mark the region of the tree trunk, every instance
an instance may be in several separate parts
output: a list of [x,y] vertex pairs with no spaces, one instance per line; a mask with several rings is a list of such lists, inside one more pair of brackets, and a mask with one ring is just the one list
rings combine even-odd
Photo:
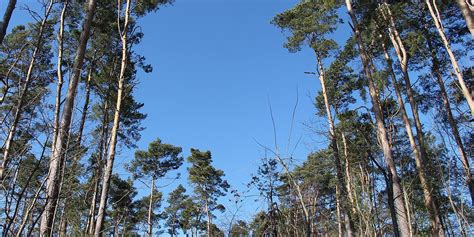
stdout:
[[6,139],[3,150],[3,159],[2,163],[0,167],[0,180],[3,180],[8,164],[10,157],[10,153],[16,131],[22,115],[25,104],[25,97],[29,90],[30,83],[33,76],[33,72],[36,62],[38,55],[42,49],[43,45],[43,38],[44,32],[53,3],[51,0],[46,7],[45,15],[39,29],[38,36],[37,40],[34,46],[35,47],[31,57],[27,72],[26,77],[23,88],[21,90],[20,97],[16,106],[16,109],[13,120]]
[[[411,147],[413,152],[420,182],[423,191],[424,197],[424,203],[425,207],[429,214],[430,221],[432,234],[438,236],[444,236],[444,232],[441,221],[439,218],[438,208],[435,204],[434,199],[429,182],[426,175],[426,167],[424,163],[426,161],[426,157],[423,157],[423,152],[419,152],[422,148],[422,142],[420,142],[420,150],[415,141],[414,134],[413,134],[409,118],[406,111],[403,98],[401,91],[400,85],[393,70],[392,61],[389,55],[384,43],[382,43],[382,47],[384,51],[384,56],[387,62],[388,66],[389,73],[392,79],[398,102],[401,115],[404,122],[405,128],[409,141]],[[419,141],[422,140],[421,135],[422,134],[418,134]],[[412,107],[413,113],[418,111]]]
[[152,180],[150,194],[150,198],[148,212],[148,236],[151,237],[152,237],[153,233],[153,225],[152,221],[153,209],[153,201],[154,187],[154,183],[155,179],[153,176]]
[[[114,116],[114,120],[111,133],[111,140],[108,154],[106,167],[105,167],[102,185],[102,189],[96,224],[94,234],[96,236],[100,236],[102,231],[103,222],[104,220],[107,201],[108,192],[110,184],[115,156],[118,132],[119,128],[121,107],[124,88],[125,73],[127,64],[127,57],[128,51],[127,42],[128,38],[127,37],[131,0],[127,0],[126,5],[125,16],[125,20],[123,28],[123,32],[121,32],[122,50],[121,66],[118,84],[117,98],[115,111]],[[120,0],[118,7],[120,13]]]
[[29,218],[31,222],[32,222],[30,228],[33,228],[34,225],[33,220],[33,210],[40,195],[43,187],[48,179],[45,178],[37,190],[34,196],[32,201],[27,210],[21,223],[17,233],[16,236],[17,237],[23,236],[22,233],[26,226],[26,224],[28,221]]
[[[57,137],[59,129],[59,125],[61,102],[62,97],[61,95],[63,83],[63,74],[62,70],[63,54],[63,49],[64,41],[63,43],[64,28],[64,24],[65,16],[68,4],[67,0],[63,4],[63,6],[60,17],[60,22],[58,34],[57,38],[58,46],[57,71],[58,83],[57,81],[56,91],[55,110],[54,114],[53,135],[53,140],[52,147],[55,147],[55,142],[57,141]],[[65,228],[65,224],[64,215],[66,208],[66,199],[64,208],[61,214],[61,228]],[[64,180],[64,175],[66,170],[63,164],[60,180]],[[60,229],[60,235],[64,237],[65,233],[63,235]],[[54,201],[58,204],[59,200],[52,200]],[[61,192],[59,190],[59,195]],[[53,231],[51,228],[51,232]],[[53,220],[54,223],[54,217]]]
[[67,202],[65,202],[64,206],[64,210],[63,210],[60,221],[59,234],[60,237],[66,237],[67,231],[67,218],[65,214],[68,207]]
[[77,87],[81,73],[85,53],[87,44],[90,34],[90,30],[96,7],[96,0],[89,0],[87,14],[83,24],[83,29],[80,36],[79,43],[73,68],[73,73],[70,79],[60,126],[51,157],[47,185],[47,203],[41,219],[40,230],[40,235],[47,236],[53,224],[52,222],[55,208],[54,203],[49,200],[57,199],[59,186],[58,182],[58,175],[60,160],[62,156],[72,118],[75,96]]
[[402,237],[406,237],[410,236],[409,225],[404,204],[404,197],[399,176],[397,174],[396,165],[394,162],[392,151],[388,141],[387,132],[385,126],[382,112],[380,108],[379,96],[378,94],[371,74],[369,58],[362,40],[358,22],[354,12],[353,11],[351,0],[346,0],[346,6],[354,27],[354,32],[363,66],[369,89],[371,100],[373,105],[372,109],[375,115],[377,136],[380,142],[384,157],[390,172],[394,198],[394,202],[396,209],[397,217],[396,215],[399,230]]
[[353,192],[352,184],[352,180],[350,168],[350,164],[348,152],[348,147],[345,135],[344,131],[343,133],[342,131],[341,135],[344,148],[345,166],[345,173],[347,181],[346,182],[346,187],[349,201],[351,202],[351,207],[353,215],[357,212],[356,209],[356,203],[355,198]]
[[103,103],[103,116],[101,128],[101,132],[99,144],[99,149],[97,153],[98,154],[97,159],[93,165],[95,165],[95,171],[94,190],[89,212],[87,228],[86,227],[87,234],[92,235],[94,234],[95,226],[95,219],[96,207],[99,191],[99,184],[101,180],[103,169],[103,165],[102,165],[104,154],[107,148],[108,132],[108,125],[109,121],[108,110],[108,96]]
[[427,5],[431,16],[444,45],[450,59],[453,69],[453,71],[457,79],[462,90],[463,95],[466,99],[471,111],[471,115],[474,115],[474,102],[471,95],[470,91],[464,81],[462,72],[459,66],[451,47],[450,43],[447,38],[442,22],[441,17],[436,4],[436,0],[426,0]]
[[[86,84],[86,96],[82,112],[79,130],[78,129],[77,143],[77,147],[80,149],[85,122],[88,111],[90,96],[90,92],[91,90],[90,85],[92,69],[90,69],[87,78],[88,78]],[[64,206],[63,210],[61,214],[61,221],[60,230],[66,229],[67,227],[67,219],[63,219],[63,217],[68,207],[69,197],[71,195],[67,195],[64,199]],[[70,173],[72,173],[76,170],[80,157],[80,151],[79,154],[74,156],[72,162],[71,167],[69,168],[72,172]],[[66,167],[64,166],[61,175],[61,181],[65,180]],[[65,236],[65,233],[61,236]],[[61,231],[60,235],[63,232]],[[65,162],[64,160],[64,164],[65,166]],[[61,193],[61,191],[58,192]]]
[[[383,170],[384,176],[384,180],[386,184],[387,194],[387,201],[390,211],[390,212],[392,223],[393,228],[394,236],[397,237],[401,236],[400,232],[399,227],[396,208],[394,203],[395,197],[394,199],[393,189],[392,184],[393,186],[392,176],[390,173],[386,174]],[[378,168],[382,170],[382,166]]]
[[16,5],[17,0],[9,0],[7,7],[4,14],[3,19],[0,23],[0,45],[2,44],[11,18],[13,12]]
[[474,36],[474,13],[473,15],[474,9],[473,2],[470,1],[472,0],[456,0],[457,4],[458,4],[462,14],[466,22],[467,27],[473,38]]
[[343,237],[342,223],[341,212],[340,197],[339,199],[340,193],[339,186],[336,186],[336,219],[338,223],[338,237]]
[[53,142],[52,147],[54,147],[56,142],[59,129],[60,110],[61,104],[61,96],[63,81],[62,63],[63,61],[63,49],[64,41],[63,43],[64,27],[64,22],[66,10],[68,5],[68,1],[63,2],[63,8],[61,13],[59,30],[57,38],[58,46],[57,71],[58,83],[57,81],[56,93],[55,108],[54,119],[53,130],[54,128],[53,138]]
[[345,186],[346,186],[342,171],[342,167],[338,148],[334,121],[333,121],[331,109],[331,105],[328,98],[326,90],[326,85],[324,69],[321,59],[317,51],[316,54],[318,68],[319,78],[321,85],[327,117],[327,121],[329,126],[329,132],[331,145],[334,155],[334,162],[336,167],[337,179],[338,180],[337,184],[339,191],[340,195],[335,195],[340,205],[345,212],[341,214],[344,216],[345,227],[347,235],[349,237],[353,236],[354,230],[353,223],[351,218],[350,207],[346,199],[348,195]]
[[460,135],[457,123],[452,113],[451,107],[448,95],[445,86],[443,79],[442,74],[439,67],[440,63],[436,54],[436,50],[431,43],[428,28],[425,21],[424,22],[424,17],[420,20],[424,23],[423,26],[423,30],[424,36],[427,42],[428,49],[430,50],[430,54],[432,62],[432,72],[434,75],[440,89],[441,95],[443,102],[444,109],[446,113],[447,120],[456,143],[463,167],[466,179],[466,183],[470,192],[471,202],[474,206],[474,182],[471,171],[468,156],[464,147],[462,139]]
[[207,231],[206,235],[207,237],[211,237],[212,236],[211,231],[211,220],[212,222],[211,214],[209,208],[208,201],[206,198],[205,206],[205,210],[207,218]]
[[86,83],[86,94],[84,103],[79,127],[77,141],[79,149],[81,144],[82,140],[82,137],[84,129],[88,111],[89,107],[91,90],[91,83],[92,77],[93,69],[92,66],[89,70]]
[[86,232],[90,235],[92,235],[94,231],[95,227],[95,217],[97,198],[99,190],[99,177],[100,173],[96,171],[96,175],[94,183],[94,190],[92,198],[91,203],[89,210],[88,219],[88,223],[86,228]]

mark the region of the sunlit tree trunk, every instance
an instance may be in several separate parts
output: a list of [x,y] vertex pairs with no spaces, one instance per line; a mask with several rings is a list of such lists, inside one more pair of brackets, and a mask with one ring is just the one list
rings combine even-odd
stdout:
[[340,193],[339,186],[336,186],[336,219],[338,223],[337,222],[338,230],[338,237],[343,237],[343,227],[341,213],[340,197],[339,199]]
[[352,180],[350,164],[348,150],[348,146],[345,134],[343,131],[341,134],[344,150],[345,166],[346,186],[346,187],[348,198],[351,204],[352,213],[355,214],[356,212],[356,203],[353,191],[352,182],[353,184]]
[[[63,54],[63,49],[64,41],[63,43],[64,29],[64,24],[65,16],[68,4],[67,0],[63,4],[63,6],[60,17],[59,29],[57,38],[58,46],[57,70],[57,76],[58,78],[56,90],[55,110],[54,114],[53,135],[53,142],[52,147],[54,147],[56,142],[59,129],[59,124],[61,103],[61,99],[62,99],[61,95],[63,83],[63,74],[62,70]],[[65,220],[61,214],[60,235],[63,236],[66,234],[61,232],[65,230]],[[61,180],[64,180],[65,167],[63,167],[61,176],[62,176]],[[66,211],[63,209],[62,214]],[[65,204],[64,209],[67,208]]]
[[436,4],[436,0],[426,0],[427,5],[432,19],[441,38],[447,52],[453,68],[453,72],[455,75],[458,81],[465,99],[466,99],[471,111],[471,115],[474,115],[474,102],[471,93],[464,80],[463,77],[462,71],[453,52],[451,48],[450,42],[449,42],[445,33],[445,30],[442,23],[441,16]]
[[90,30],[96,7],[96,0],[89,0],[87,14],[84,21],[79,43],[73,68],[73,73],[70,79],[67,93],[65,101],[60,125],[56,141],[54,142],[55,146],[53,148],[51,157],[47,183],[47,193],[46,197],[47,203],[41,219],[40,230],[40,235],[47,236],[52,227],[55,207],[52,201],[58,197],[58,191],[59,187],[58,180],[58,173],[60,166],[60,161],[63,154],[63,148],[65,147],[72,118],[75,96],[77,87],[81,73],[85,53],[87,44],[90,34]]
[[103,165],[102,164],[104,156],[105,158],[105,153],[107,149],[108,133],[109,129],[108,126],[109,122],[108,109],[109,109],[108,104],[108,97],[106,96],[103,103],[102,123],[99,144],[99,148],[97,153],[97,157],[96,162],[91,165],[94,166],[95,164],[94,171],[94,187],[92,196],[92,200],[90,204],[87,224],[86,229],[86,233],[90,235],[94,234],[95,227],[96,209],[98,197],[100,189],[99,185],[101,180],[103,170],[102,169]]
[[336,167],[337,183],[340,195],[335,195],[340,205],[344,211],[344,213],[340,213],[344,216],[344,221],[346,232],[348,237],[353,236],[354,230],[353,223],[351,219],[350,210],[350,205],[348,205],[347,198],[348,194],[345,188],[346,186],[342,171],[342,167],[338,148],[334,121],[332,117],[331,106],[328,97],[326,89],[326,81],[323,64],[319,55],[317,51],[316,54],[318,69],[319,79],[321,84],[322,92],[326,111],[328,126],[329,124],[329,132],[331,145],[334,155],[334,162]]
[[53,142],[52,147],[54,147],[56,142],[59,129],[60,110],[61,104],[61,94],[63,82],[63,74],[62,70],[63,54],[63,49],[64,41],[63,43],[64,29],[64,24],[65,16],[68,4],[68,0],[63,3],[63,6],[60,17],[60,21],[59,30],[57,38],[58,46],[57,69],[57,76],[58,78],[56,90],[55,111],[54,115],[53,134]]
[[152,180],[150,194],[149,206],[148,213],[148,236],[151,237],[153,236],[153,222],[152,218],[153,214],[153,203],[154,185],[155,179],[153,176]]
[[404,237],[410,236],[410,230],[407,215],[404,204],[404,197],[399,176],[398,176],[395,162],[394,161],[392,151],[388,141],[387,132],[385,127],[378,94],[371,74],[369,58],[362,39],[359,25],[353,9],[351,0],[346,0],[346,6],[351,19],[354,30],[356,40],[364,69],[364,73],[367,80],[370,95],[372,103],[372,109],[375,115],[377,135],[384,155],[385,160],[389,169],[390,173],[393,191],[394,201],[396,213],[396,217],[401,236]]
[[26,101],[26,95],[29,91],[29,86],[33,77],[33,72],[36,62],[38,55],[41,51],[43,46],[43,41],[45,28],[53,5],[53,1],[51,0],[46,7],[45,14],[43,19],[39,28],[38,36],[37,40],[34,45],[34,50],[31,56],[31,59],[28,68],[25,80],[21,89],[20,96],[17,103],[15,112],[14,117],[7,135],[3,149],[3,159],[2,163],[0,167],[0,180],[3,180],[10,158],[11,147],[12,147],[14,137],[20,121]]
[[[406,111],[404,102],[399,82],[397,81],[396,76],[393,70],[392,60],[386,48],[384,43],[382,43],[382,47],[384,51],[384,56],[387,62],[388,66],[389,73],[392,79],[392,83],[394,87],[401,115],[405,126],[405,130],[407,134],[409,142],[413,152],[415,159],[415,163],[417,168],[418,174],[423,191],[424,197],[424,204],[426,209],[429,213],[430,220],[431,224],[432,234],[444,236],[444,233],[441,221],[439,218],[439,212],[437,207],[435,204],[433,194],[428,180],[426,174],[426,168],[424,162],[426,161],[426,157],[423,157],[421,152],[417,145],[412,130],[409,118]],[[417,136],[420,137],[421,133]]]
[[[121,32],[119,32],[121,37],[122,47],[122,54],[120,74],[119,76],[116,106],[114,114],[114,119],[111,134],[111,139],[103,178],[101,195],[94,235],[97,236],[101,235],[104,220],[108,194],[115,156],[116,150],[117,139],[120,121],[120,114],[123,94],[124,88],[125,74],[127,63],[128,49],[127,45],[128,41],[127,35],[128,31],[129,18],[131,6],[131,0],[127,0],[126,3],[125,15],[124,24]],[[118,1],[118,8],[120,13],[120,1]]]
[[459,132],[458,125],[452,113],[451,107],[447,91],[446,90],[441,71],[440,70],[440,63],[438,58],[436,54],[436,50],[431,43],[429,34],[428,27],[424,21],[424,17],[420,20],[424,23],[423,26],[423,31],[430,53],[432,64],[432,72],[435,77],[440,90],[441,97],[443,101],[443,105],[446,113],[447,120],[454,138],[463,167],[464,172],[466,179],[466,183],[470,192],[471,202],[474,206],[474,179],[473,179],[469,162],[469,159],[462,140],[461,136]]
[[472,0],[456,0],[457,3],[466,22],[467,27],[469,30],[473,38],[474,36],[474,6]]
[[208,201],[206,198],[205,209],[205,210],[207,218],[207,231],[206,236],[208,237],[212,237],[211,230],[211,224],[212,220],[209,208]]
[[[81,144],[83,132],[88,111],[90,97],[92,72],[92,68],[90,68],[87,76],[86,89],[86,96],[82,112],[78,133],[77,138],[77,147],[81,150]],[[67,218],[63,218],[68,208],[68,204],[70,199],[68,194],[64,199],[63,209],[61,213],[60,224],[60,235],[65,236],[65,231],[67,227]],[[81,151],[79,151],[78,154],[73,157],[72,163],[69,168],[73,174],[76,169],[81,155]],[[60,181],[64,181],[66,172],[65,161],[62,170],[61,177]]]

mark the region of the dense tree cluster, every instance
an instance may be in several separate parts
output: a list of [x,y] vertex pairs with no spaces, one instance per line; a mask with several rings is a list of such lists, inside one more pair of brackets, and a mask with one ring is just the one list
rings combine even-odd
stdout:
[[[0,27],[0,139],[2,143],[0,169],[0,232],[4,236],[146,235],[229,236],[469,236],[473,230],[474,181],[471,166],[474,141],[472,123],[474,114],[472,65],[461,65],[461,61],[471,61],[474,32],[474,6],[471,0],[442,1],[430,0],[397,1],[393,0],[358,1],[302,0],[290,9],[276,15],[271,22],[287,37],[283,46],[292,54],[306,49],[314,53],[314,72],[321,89],[314,94],[315,115],[326,121],[320,134],[326,141],[327,147],[311,152],[303,162],[294,164],[292,154],[283,154],[264,146],[265,155],[247,184],[248,190],[231,190],[222,170],[214,167],[211,152],[191,148],[189,157],[184,160],[181,147],[164,143],[157,137],[144,151],[136,146],[146,114],[141,111],[143,104],[134,99],[134,87],[139,82],[138,71],[151,72],[153,68],[133,49],[143,38],[137,20],[174,0],[104,0],[98,1],[44,0],[39,12],[28,9],[35,21],[24,25],[9,26],[11,15],[15,14],[16,0],[9,0]],[[125,168],[127,179],[113,171],[119,147],[136,150],[134,158]],[[186,162],[188,185],[178,185],[167,194],[156,183],[165,179],[179,180],[180,175],[169,177]],[[263,207],[248,220],[238,214],[253,190]],[[341,30],[351,30],[350,36],[344,43],[334,37]],[[139,195],[138,185],[147,187],[147,195]]]

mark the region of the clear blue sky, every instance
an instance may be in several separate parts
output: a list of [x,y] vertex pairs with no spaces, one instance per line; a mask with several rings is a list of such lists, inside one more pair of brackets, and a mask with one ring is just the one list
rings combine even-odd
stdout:
[[[139,74],[140,83],[135,92],[138,101],[145,103],[143,111],[149,115],[143,124],[146,128],[138,145],[142,149],[146,149],[148,143],[159,137],[164,142],[183,147],[185,158],[189,155],[190,147],[212,151],[215,166],[225,171],[226,177],[231,185],[241,191],[245,190],[251,174],[256,171],[263,150],[255,141],[273,147],[273,130],[268,105],[270,100],[276,122],[278,142],[282,151],[286,148],[291,122],[291,114],[299,92],[299,102],[295,117],[291,148],[301,136],[301,141],[295,150],[295,159],[302,161],[310,151],[326,144],[325,138],[315,134],[303,124],[309,124],[320,130],[326,130],[324,120],[315,119],[315,110],[312,103],[315,94],[319,89],[319,82],[311,75],[305,75],[304,71],[314,71],[314,57],[308,49],[293,55],[281,46],[286,39],[279,29],[270,24],[272,17],[296,4],[296,0],[177,0],[174,5],[165,7],[139,21],[145,36],[135,50],[147,58],[147,62],[155,68],[152,74]],[[121,167],[131,159],[134,151],[122,150],[116,159],[115,170],[124,177],[126,173]],[[240,215],[247,219],[262,205],[253,203],[253,197],[247,200],[248,204]],[[13,15],[12,26],[24,22],[28,19],[26,11],[18,9]],[[335,34],[339,43],[343,43],[349,34],[347,26]],[[141,195],[148,191],[137,182]],[[18,7],[36,1],[19,1]],[[178,186],[177,182],[162,191],[167,191]],[[185,175],[178,183],[187,184]],[[184,166],[179,172],[186,174]],[[166,179],[160,185],[170,182]]]
[[[307,71],[314,71],[314,57],[309,49],[296,54],[291,54],[282,46],[286,38],[279,29],[270,24],[272,17],[278,13],[290,8],[298,1],[248,0],[232,0],[228,1],[210,0],[199,1],[189,0],[177,0],[173,6],[166,7],[144,18],[140,22],[146,37],[136,49],[154,66],[153,74],[140,76],[141,82],[136,91],[137,100],[145,103],[144,111],[148,114],[142,139],[139,144],[143,148],[156,137],[160,137],[164,142],[182,146],[187,156],[191,147],[212,151],[215,166],[225,171],[229,183],[241,191],[247,188],[244,184],[250,180],[250,174],[256,171],[263,150],[255,141],[273,147],[273,130],[267,101],[271,102],[277,128],[277,135],[281,151],[286,147],[291,123],[291,116],[298,92],[299,101],[294,124],[292,148],[300,137],[303,137],[295,152],[295,159],[304,160],[309,152],[325,144],[325,138],[316,135],[302,124],[310,124],[320,130],[325,130],[325,119],[316,124],[315,111],[312,102],[315,94],[319,89],[319,82],[312,76],[303,73]],[[246,207],[242,213],[243,217],[250,217],[261,204],[252,204],[254,197],[248,199]],[[348,32],[338,32],[336,35],[341,43],[347,38]]]
[[[303,139],[296,152],[296,159],[304,159],[312,147],[308,136],[311,132],[301,124],[311,122],[315,111],[312,105],[312,97],[319,86],[314,77],[306,75],[303,71],[312,71],[314,67],[313,55],[309,51],[297,54],[290,54],[282,45],[286,37],[269,22],[275,14],[291,7],[297,1],[245,0],[240,1],[234,0],[228,1],[208,0],[202,1],[182,0],[151,15],[147,16],[140,21],[145,37],[142,43],[136,48],[154,67],[153,74],[140,76],[141,82],[136,91],[137,100],[145,103],[144,111],[148,114],[140,146],[144,148],[152,140],[159,136],[164,142],[182,146],[186,157],[191,147],[212,151],[215,166],[225,171],[227,179],[233,187],[241,191],[245,189],[251,173],[255,172],[263,152],[255,140],[269,146],[273,146],[273,131],[267,101],[271,102],[277,126],[277,134],[281,147],[285,147],[291,124],[291,113],[299,90],[299,100],[294,127],[294,143],[302,135]],[[254,197],[249,199],[242,216],[249,217],[259,205],[253,204]]]

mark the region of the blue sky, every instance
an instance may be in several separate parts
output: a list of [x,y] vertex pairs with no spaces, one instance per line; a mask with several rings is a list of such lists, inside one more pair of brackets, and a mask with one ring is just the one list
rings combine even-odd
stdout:
[[[275,14],[290,8],[298,1],[292,0],[201,0],[178,0],[171,6],[164,7],[157,12],[140,19],[140,25],[145,35],[143,41],[133,49],[147,58],[147,62],[155,68],[151,74],[139,73],[140,84],[136,88],[135,95],[138,101],[145,103],[143,110],[148,116],[143,124],[146,128],[138,145],[142,149],[146,149],[149,142],[159,137],[163,142],[183,147],[183,156],[188,157],[190,147],[212,151],[215,166],[225,172],[226,178],[235,190],[244,191],[252,173],[256,172],[260,157],[265,153],[256,141],[273,148],[273,131],[268,104],[271,103],[276,124],[278,142],[281,150],[286,149],[291,123],[291,115],[298,94],[299,100],[294,122],[291,147],[301,138],[294,154],[296,160],[303,161],[309,152],[326,145],[326,139],[307,128],[308,124],[321,131],[326,130],[325,121],[314,117],[315,111],[312,102],[315,94],[319,89],[319,83],[314,76],[305,74],[304,71],[314,71],[314,57],[308,49],[292,55],[282,46],[286,38],[278,28],[269,23]],[[133,157],[133,151],[121,150],[116,159],[115,171],[124,177],[128,176],[122,167]],[[255,196],[246,200],[246,204],[239,216],[249,219],[263,204],[254,202]],[[12,19],[11,26],[26,22],[30,19],[26,12],[18,8]],[[187,184],[185,166],[178,171],[184,175],[180,180],[162,189],[166,193],[180,184]],[[334,36],[341,45],[349,34],[348,27],[342,27]],[[140,195],[145,195],[149,190],[137,181]],[[37,2],[22,0],[17,5],[33,4]],[[162,180],[158,185],[168,184],[170,180]]]
[[[154,67],[154,73],[140,76],[141,82],[136,91],[137,100],[145,103],[144,111],[148,114],[140,146],[144,147],[157,136],[165,142],[183,147],[185,156],[189,155],[189,148],[193,147],[204,150],[211,150],[215,166],[225,171],[229,183],[241,191],[245,189],[251,173],[255,172],[263,152],[257,141],[268,146],[273,146],[273,130],[268,105],[270,100],[276,122],[279,147],[285,147],[290,129],[292,111],[298,92],[299,101],[294,124],[293,145],[299,137],[303,137],[295,153],[295,159],[303,159],[315,147],[310,139],[315,137],[301,124],[314,122],[312,99],[315,92],[319,88],[318,81],[302,72],[314,70],[314,56],[308,51],[296,54],[290,54],[282,47],[285,37],[279,29],[269,23],[275,14],[291,7],[297,1],[199,1],[183,0],[144,18],[140,21],[145,37],[142,43],[136,47],[137,52],[143,54]],[[262,205],[253,204],[254,197],[248,199],[246,207],[242,214],[246,218]]]

